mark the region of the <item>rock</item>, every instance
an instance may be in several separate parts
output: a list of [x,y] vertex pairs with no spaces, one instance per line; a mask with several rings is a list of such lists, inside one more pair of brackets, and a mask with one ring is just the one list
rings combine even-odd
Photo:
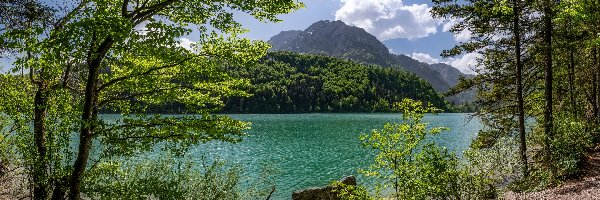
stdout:
[[[293,192],[292,196],[292,200],[338,200],[341,199],[337,197],[337,193],[333,191],[337,188],[335,188],[331,186],[327,186],[323,187],[319,187],[306,189]],[[339,181],[346,185],[356,185],[356,178],[353,176],[348,176],[343,178]]]

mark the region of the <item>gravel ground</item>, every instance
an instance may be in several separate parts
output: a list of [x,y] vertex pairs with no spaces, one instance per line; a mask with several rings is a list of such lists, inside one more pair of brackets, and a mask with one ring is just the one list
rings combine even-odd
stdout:
[[505,194],[504,199],[511,200],[549,199],[572,200],[600,200],[600,145],[595,148],[594,152],[588,157],[585,175],[581,178],[567,181],[561,186],[537,192],[529,193],[519,193],[509,192]]
[[2,167],[0,175],[0,200],[15,200],[28,199],[28,191],[25,190],[26,181],[26,177],[21,173],[22,169],[16,168],[8,166],[10,167]]

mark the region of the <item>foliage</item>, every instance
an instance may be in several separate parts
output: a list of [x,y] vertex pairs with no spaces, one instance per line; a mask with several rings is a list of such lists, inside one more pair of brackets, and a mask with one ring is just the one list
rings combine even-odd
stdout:
[[[11,66],[12,74],[0,76],[0,115],[8,124],[9,133],[16,135],[10,144],[31,178],[29,183],[35,199],[46,199],[53,195],[59,198],[80,199],[80,188],[95,184],[88,176],[97,166],[92,163],[105,163],[150,151],[157,143],[181,155],[190,145],[217,140],[235,142],[240,140],[248,124],[210,113],[223,106],[223,97],[247,95],[242,89],[248,86],[248,81],[231,77],[220,68],[225,65],[244,66],[262,57],[268,48],[266,43],[237,37],[246,29],[233,19],[233,12],[246,13],[261,21],[279,21],[276,16],[301,8],[302,4],[294,0],[258,1],[151,0],[147,1],[119,0],[83,0],[64,5],[60,2],[30,0],[22,1],[9,0],[0,2],[0,52],[15,59]],[[179,103],[195,116],[136,115],[146,112],[148,107]],[[180,40],[195,31],[200,38],[190,48],[182,46]],[[120,121],[99,117],[100,111],[116,111],[123,117]],[[143,176],[141,171],[132,174]],[[138,171],[149,170],[143,166]],[[100,170],[106,174],[112,171]],[[131,177],[132,181],[141,180]]]
[[503,137],[497,139],[497,141],[487,148],[469,148],[463,155],[466,162],[462,165],[460,178],[459,182],[461,195],[464,199],[496,199],[498,190],[502,190],[506,183],[519,179],[518,172],[521,167],[518,156],[514,152],[518,152],[518,141],[512,137]]
[[[580,119],[575,118],[569,113],[560,112],[555,115],[554,126],[556,135],[551,142],[551,153],[549,167],[545,163],[535,166],[531,176],[524,180],[516,182],[510,188],[516,191],[535,191],[559,184],[563,180],[580,176],[583,172],[587,154],[589,150],[594,147],[594,127],[585,121]],[[541,144],[544,136],[541,132],[541,127],[537,127],[534,134],[531,139],[533,144]],[[544,152],[538,150],[534,155],[534,159],[541,160]]]
[[390,105],[405,98],[410,98],[430,103],[442,109],[447,109],[446,104],[441,96],[428,83],[414,75],[403,70],[370,65],[364,65],[325,56],[300,54],[289,52],[275,52],[267,55],[259,64],[248,67],[237,67],[227,66],[228,73],[235,77],[249,79],[252,84],[249,88],[252,97],[231,97],[227,99],[225,112],[242,113],[293,113],[316,112],[389,112]]
[[[463,79],[452,92],[464,91],[476,89],[480,110],[477,114],[481,119],[486,128],[481,131],[471,146],[483,150],[498,147],[498,143],[504,143],[507,137],[520,136],[522,162],[529,160],[533,162],[530,178],[526,172],[520,176],[505,174],[505,183],[516,181],[512,188],[523,191],[538,190],[553,185],[564,179],[580,173],[588,150],[595,144],[592,140],[599,125],[600,113],[600,68],[598,34],[600,23],[600,16],[597,11],[600,4],[577,0],[560,1],[538,0],[525,3],[521,1],[471,1],[435,0],[432,12],[434,16],[456,21],[451,29],[454,34],[471,32],[471,38],[444,52],[444,56],[453,56],[465,53],[481,53],[478,63],[481,67],[477,76],[471,80]],[[519,89],[517,82],[522,75],[522,95],[514,91]],[[520,119],[524,118],[536,124],[527,124],[527,133]],[[522,62],[523,71],[518,72],[519,65],[517,61],[519,57]],[[489,163],[500,163],[492,158],[487,158]],[[511,155],[503,155],[509,157],[503,162],[510,162]],[[516,173],[510,171],[502,173]]]
[[428,128],[426,123],[422,122],[425,113],[438,111],[428,105],[424,106],[422,102],[409,99],[405,99],[394,105],[403,113],[403,122],[399,124],[386,124],[382,130],[374,130],[369,134],[363,134],[360,139],[365,147],[373,149],[376,153],[375,162],[368,170],[361,170],[365,175],[377,177],[385,182],[384,187],[393,187],[396,199],[411,199],[444,198],[456,197],[458,175],[457,170],[458,162],[456,157],[445,149],[437,146],[432,142],[426,140],[426,136],[440,133],[448,128],[438,127]]
[[593,137],[591,127],[584,121],[563,115],[555,118],[555,130],[557,134],[557,137],[553,138],[552,145],[552,159],[557,171],[556,177],[569,177],[575,175],[581,174],[582,167],[588,150],[593,147]]
[[98,164],[86,177],[88,184],[83,189],[84,193],[90,197],[96,197],[100,199],[146,199],[150,198],[167,199],[240,199],[239,172],[238,168],[225,167],[225,162],[216,160],[211,163],[206,163],[206,159],[202,159],[203,163],[199,164],[188,161],[178,161],[171,158],[161,158],[157,159],[150,159],[146,161],[123,162],[115,161],[109,161]]
[[329,185],[333,188],[332,192],[337,193],[339,198],[342,200],[372,200],[375,198],[370,197],[368,192],[364,187],[360,186],[351,185],[347,185],[339,181],[334,181]]

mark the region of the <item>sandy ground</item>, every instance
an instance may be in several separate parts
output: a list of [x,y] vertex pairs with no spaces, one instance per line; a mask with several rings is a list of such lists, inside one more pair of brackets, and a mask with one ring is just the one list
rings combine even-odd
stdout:
[[573,180],[566,181],[563,185],[553,188],[537,192],[523,194],[519,193],[509,192],[505,194],[504,199],[511,200],[549,199],[570,200],[600,200],[600,145],[595,148],[593,153],[588,157],[586,170],[585,174],[582,178]]

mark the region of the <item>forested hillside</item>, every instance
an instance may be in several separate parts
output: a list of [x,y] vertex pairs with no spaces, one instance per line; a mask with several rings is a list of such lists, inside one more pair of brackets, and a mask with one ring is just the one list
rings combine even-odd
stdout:
[[412,58],[405,55],[399,55],[390,53],[387,47],[374,36],[365,31],[364,29],[347,25],[341,21],[330,21],[325,20],[316,22],[303,31],[284,31],[274,36],[268,41],[272,46],[271,51],[290,51],[304,53],[318,54],[332,56],[339,58],[352,60],[360,63],[375,64],[386,67],[397,67],[413,73],[429,82],[438,92],[445,92],[457,83],[460,76],[467,76],[449,65],[443,64],[435,64],[438,66],[431,66],[426,63],[420,62]]
[[272,52],[262,59],[259,64],[249,67],[228,67],[227,72],[236,78],[248,78],[251,82],[249,93],[254,94],[250,97],[232,97],[226,100],[225,112],[234,113],[292,113],[315,112],[387,112],[391,104],[405,98],[410,98],[428,102],[439,108],[447,109],[443,97],[436,92],[429,83],[413,74],[399,69],[388,68],[372,65],[364,65],[353,62],[326,56],[301,54],[290,52]]

